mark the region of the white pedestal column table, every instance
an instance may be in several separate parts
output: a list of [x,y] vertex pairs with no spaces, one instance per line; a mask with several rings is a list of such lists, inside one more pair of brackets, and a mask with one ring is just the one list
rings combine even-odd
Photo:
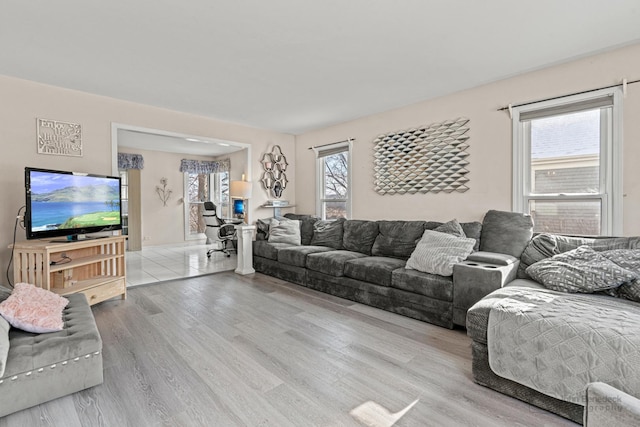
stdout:
[[256,226],[242,224],[244,225],[236,225],[235,228],[237,231],[237,266],[235,273],[242,275],[250,274],[255,272],[252,261],[252,250],[253,230],[255,230]]

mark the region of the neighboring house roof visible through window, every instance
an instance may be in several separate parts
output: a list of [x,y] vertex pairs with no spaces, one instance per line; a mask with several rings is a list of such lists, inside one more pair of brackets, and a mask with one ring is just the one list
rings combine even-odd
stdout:
[[[600,143],[599,109],[533,120],[531,127],[531,156],[532,160],[549,158],[594,155],[599,155]],[[564,141],[559,145],[557,141]]]

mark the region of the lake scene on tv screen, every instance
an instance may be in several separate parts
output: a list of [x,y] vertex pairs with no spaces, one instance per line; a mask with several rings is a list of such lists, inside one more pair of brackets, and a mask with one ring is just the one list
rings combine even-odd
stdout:
[[33,231],[40,231],[66,229],[74,229],[92,227],[107,227],[120,224],[120,197],[119,180],[101,177],[83,176],[36,171],[32,171],[30,177],[31,199],[31,222]]

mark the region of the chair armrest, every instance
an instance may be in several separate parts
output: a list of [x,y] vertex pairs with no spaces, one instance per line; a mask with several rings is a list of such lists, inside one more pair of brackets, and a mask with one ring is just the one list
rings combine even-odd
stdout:
[[605,383],[595,382],[588,385],[586,391],[586,395],[584,415],[584,427],[605,426],[628,427],[640,425],[640,400]]
[[231,224],[221,224],[219,232],[218,230],[218,235],[222,238],[230,238],[231,236],[235,237],[236,232],[235,225]]
[[509,264],[504,265],[485,262],[467,260],[453,266],[453,318],[454,324],[461,326],[466,326],[466,314],[468,309],[485,296],[495,290],[500,288],[515,279],[519,264],[518,260],[514,258],[514,261]]

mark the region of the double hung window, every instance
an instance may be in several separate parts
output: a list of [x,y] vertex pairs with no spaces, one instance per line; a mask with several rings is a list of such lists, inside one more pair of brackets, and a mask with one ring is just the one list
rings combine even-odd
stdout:
[[230,217],[229,212],[230,207],[229,198],[229,172],[224,172],[209,174],[184,172],[185,198],[185,216],[186,220],[185,229],[185,237],[188,239],[201,238],[206,228],[203,216],[204,212],[204,202],[211,200],[216,206],[218,210],[217,213],[219,217]]
[[536,232],[549,232],[576,235],[601,235],[621,233],[621,175],[621,95],[619,89],[614,88],[522,106],[514,109],[513,122],[514,183],[513,210],[532,214]]
[[351,214],[351,170],[350,172],[351,144],[350,140],[340,143],[332,144],[314,148],[317,158],[317,197],[316,204],[317,215],[323,219],[328,220],[342,218],[350,218]]

